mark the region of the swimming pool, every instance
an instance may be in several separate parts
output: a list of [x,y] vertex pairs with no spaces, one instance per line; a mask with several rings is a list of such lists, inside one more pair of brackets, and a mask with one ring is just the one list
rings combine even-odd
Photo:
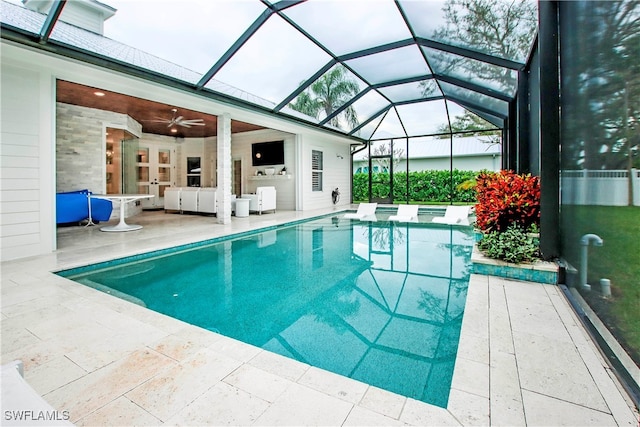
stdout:
[[310,221],[272,228],[260,233],[245,234],[137,257],[131,262],[120,260],[58,273],[66,277],[190,323],[339,374],[435,405],[446,407],[455,361],[471,266],[470,258],[474,239],[471,228],[417,224],[413,225],[352,221],[330,216]]

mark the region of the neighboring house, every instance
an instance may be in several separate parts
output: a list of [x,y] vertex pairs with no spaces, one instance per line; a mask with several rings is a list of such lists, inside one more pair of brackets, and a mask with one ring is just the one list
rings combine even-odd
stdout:
[[[173,174],[163,185],[187,186],[195,176],[186,167],[195,158],[200,158],[201,170],[198,178],[203,186],[215,186],[226,199],[232,191],[252,192],[257,186],[272,185],[277,187],[278,208],[288,210],[309,210],[332,206],[332,189],[339,187],[343,195],[340,204],[347,205],[350,200],[349,150],[353,140],[232,104],[205,98],[165,83],[160,84],[112,69],[71,59],[59,51],[35,49],[3,39],[1,47],[1,118],[2,186],[0,190],[2,226],[0,261],[50,253],[56,249],[56,192],[88,188],[95,193],[157,191],[156,203],[163,196],[151,176],[142,176],[140,164],[147,158],[149,175],[165,166]],[[61,19],[72,21],[74,25],[58,21],[53,32],[57,41],[82,43],[85,49],[130,65],[156,70],[158,74],[189,80],[198,77],[194,72],[100,35],[103,21],[113,15],[114,9],[92,0],[80,0],[66,3]],[[173,107],[214,120],[213,134],[208,136],[174,136],[145,131],[150,125],[126,110],[125,103],[137,101],[147,108]],[[263,167],[252,166],[252,143],[284,140],[284,163],[277,166],[279,172],[285,166],[288,176],[256,176]],[[1,22],[23,30],[28,34],[38,34],[47,16],[11,3],[0,2]],[[67,86],[83,91],[83,97],[90,98],[101,92],[120,100],[99,108],[83,104],[83,98],[70,93],[61,101]],[[122,160],[131,146],[139,168],[127,169]],[[217,221],[223,223],[230,221],[230,211],[219,210]],[[221,91],[227,90],[245,98],[252,97],[218,82]],[[26,1],[28,7],[48,2]],[[322,164],[322,170],[312,169],[312,165]],[[158,181],[166,178],[159,172]],[[153,166],[152,161],[166,164]]]
[[[498,171],[501,167],[502,160],[501,155],[501,145],[486,142],[486,138],[470,137],[463,138],[454,138],[452,142],[448,139],[425,138],[410,140],[408,150],[405,147],[404,143],[400,143],[394,146],[394,150],[400,150],[400,155],[393,165],[394,171],[407,171],[407,151],[409,159],[409,171],[440,170],[446,170],[452,169],[477,171],[484,170]],[[368,153],[366,149],[355,154],[353,161],[353,173],[365,173],[369,171]],[[373,172],[388,171],[388,162],[377,162],[374,158],[372,162]]]

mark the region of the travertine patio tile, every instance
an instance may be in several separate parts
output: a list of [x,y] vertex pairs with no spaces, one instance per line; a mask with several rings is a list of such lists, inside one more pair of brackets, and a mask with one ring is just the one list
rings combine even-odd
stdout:
[[137,333],[135,334],[118,333],[101,340],[93,342],[87,345],[77,347],[72,351],[65,353],[68,358],[88,372],[94,371],[115,361],[123,358],[134,351],[139,350],[143,347],[143,343]]
[[496,351],[492,351],[491,356],[490,381],[490,405],[491,423],[495,425],[525,425],[524,410],[521,395],[521,391],[518,372],[515,355]]
[[31,387],[41,395],[48,393],[77,379],[87,374],[87,372],[67,358],[63,356],[59,356],[43,364],[36,366],[31,369],[25,369],[25,379],[31,386]]
[[354,405],[339,399],[298,384],[293,384],[257,419],[256,424],[261,425],[340,425],[344,423]]
[[445,409],[412,399],[407,399],[407,400],[399,420],[411,425],[426,426],[458,426],[462,425],[450,412]]
[[247,364],[245,363],[222,380],[232,386],[245,391],[268,402],[274,402],[293,382],[255,367]]
[[349,414],[343,426],[405,426],[406,424],[398,420],[383,415],[378,412],[376,412],[360,407],[355,406]]
[[220,334],[204,329],[200,327],[188,324],[185,324],[185,326],[174,333],[178,337],[203,347],[210,347],[225,337]]
[[50,315],[46,315],[45,318],[36,323],[36,321],[32,322],[27,327],[33,334],[44,340],[52,338],[56,338],[60,339],[60,334],[71,335],[76,331],[88,327],[95,331],[108,331],[112,336],[114,331],[107,327],[96,322],[94,318],[87,313],[77,313],[65,307],[54,305]]
[[54,296],[44,296],[20,303],[2,307],[2,312],[9,317],[21,316],[31,312],[38,311],[44,309],[51,309],[52,306],[61,304],[70,300],[81,298],[70,292],[65,294],[58,294]]
[[173,334],[169,334],[149,345],[153,349],[177,361],[181,361],[192,356],[206,346],[196,341]]
[[511,323],[504,288],[501,284],[492,282],[489,288],[490,292],[489,297],[489,331],[491,351],[498,351],[510,353],[514,353],[513,342],[513,338],[511,332]]
[[341,399],[354,404],[358,404],[366,392],[368,385],[364,383],[324,370],[312,366],[297,382],[301,384],[322,392],[331,396],[337,397]]
[[536,335],[558,341],[571,342],[571,338],[555,309],[551,306],[538,304],[532,304],[526,307],[514,308],[513,304],[510,304],[509,308],[511,323],[513,334],[520,332]]
[[451,388],[453,388],[487,398],[489,397],[489,365],[473,361],[462,357],[457,357]]
[[23,348],[39,343],[42,340],[29,331],[23,328],[19,328],[14,325],[6,325],[4,320],[0,329],[1,341],[1,349],[3,357],[3,363],[4,361],[5,355],[18,352]]
[[488,313],[486,306],[482,308],[477,306],[473,300],[468,300],[464,312],[461,331],[464,331],[464,335],[471,335],[482,338],[489,339],[489,323]]
[[512,300],[526,305],[533,304],[538,304],[551,305],[546,289],[547,286],[554,286],[537,283],[513,280],[502,278],[495,278],[495,282],[500,283],[504,286],[507,297],[507,300]]
[[[37,366],[44,364],[58,357],[62,357],[65,353],[76,349],[74,345],[54,339],[43,341],[38,339],[34,343],[17,348],[10,352],[2,354],[2,363],[4,364],[16,360],[22,360],[26,372],[31,369]],[[1,350],[5,351],[4,343]]]
[[447,408],[464,426],[485,426],[490,424],[490,420],[489,416],[490,412],[489,398],[480,396],[452,388],[450,392]]
[[276,374],[293,381],[298,381],[302,376],[310,367],[309,365],[292,359],[278,354],[266,351],[262,351],[248,362],[251,365],[269,372]]
[[122,396],[78,421],[75,425],[82,426],[158,426],[162,424],[160,420],[149,413],[123,396]]
[[457,352],[458,356],[480,363],[489,365],[489,338],[469,334],[467,335],[461,335]]
[[[12,316],[2,322],[2,328],[23,328],[31,330],[36,336],[35,329],[36,327],[50,322],[56,321],[60,318],[64,318],[65,315],[73,315],[73,312],[65,307],[57,304],[52,304],[48,307],[44,307],[37,310],[24,312],[18,315]],[[48,338],[45,336],[39,336],[40,338],[44,339]]]
[[232,426],[260,425],[260,423],[254,424],[256,420],[268,407],[269,403],[257,397],[223,382],[219,382],[202,395],[196,399],[167,421],[165,425],[184,426],[210,425],[219,426],[227,425]]
[[110,402],[176,363],[172,359],[151,350],[147,349],[134,352],[125,358],[86,375],[45,395],[44,398],[56,409],[69,411],[72,423],[95,411]]
[[3,289],[1,303],[2,309],[13,305],[20,304],[47,296],[49,296],[53,298],[59,296],[68,296],[71,298],[72,294],[57,287],[42,283],[35,278],[36,282],[30,284],[20,285],[14,288]]
[[633,425],[640,421],[640,415],[633,413],[621,392],[623,392],[615,374],[607,364],[598,350],[594,348],[593,344],[587,341],[583,333],[576,327],[572,336],[577,341],[576,346],[582,359],[611,412],[619,425]]
[[240,366],[241,362],[217,353],[208,349],[203,349],[190,358],[163,372],[141,385],[126,394],[128,398],[161,420],[165,421],[181,410],[189,403],[201,395],[219,381]]
[[523,400],[527,425],[538,426],[544,426],[548,425],[559,426],[612,426],[616,425],[614,418],[609,414],[565,401],[526,390],[523,390]]
[[541,338],[536,335],[521,333],[514,334],[517,364],[522,388],[549,396],[569,401],[602,411],[606,411],[607,407],[597,387],[572,343]]
[[260,353],[262,350],[258,347],[235,340],[224,336],[219,336],[221,337],[208,347],[219,353],[227,355],[241,361],[246,362],[250,360]]
[[360,406],[394,419],[398,419],[408,398],[373,386],[369,386],[359,405]]

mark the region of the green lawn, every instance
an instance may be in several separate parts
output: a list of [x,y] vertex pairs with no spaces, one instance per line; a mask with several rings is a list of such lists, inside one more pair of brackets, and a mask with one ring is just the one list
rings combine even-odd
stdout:
[[[589,303],[615,334],[623,346],[627,348],[636,363],[640,364],[640,207],[570,206],[563,206],[562,211],[563,224],[561,228],[565,245],[563,251],[568,261],[576,268],[580,268],[580,237],[587,233],[597,234],[605,241],[602,247],[588,247],[588,281],[594,289],[588,294],[582,293]],[[612,297],[609,301],[599,297],[599,282],[601,278],[611,279]]]

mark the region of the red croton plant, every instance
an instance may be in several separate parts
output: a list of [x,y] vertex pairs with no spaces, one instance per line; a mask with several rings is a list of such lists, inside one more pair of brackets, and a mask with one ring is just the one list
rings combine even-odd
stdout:
[[521,226],[523,230],[527,230],[534,224],[539,226],[540,210],[540,185],[538,177],[527,174],[520,175],[510,170],[504,170],[497,172],[481,172],[477,178],[476,190],[478,202],[475,207],[477,220],[476,225],[482,232],[503,231],[510,225],[514,223]]

